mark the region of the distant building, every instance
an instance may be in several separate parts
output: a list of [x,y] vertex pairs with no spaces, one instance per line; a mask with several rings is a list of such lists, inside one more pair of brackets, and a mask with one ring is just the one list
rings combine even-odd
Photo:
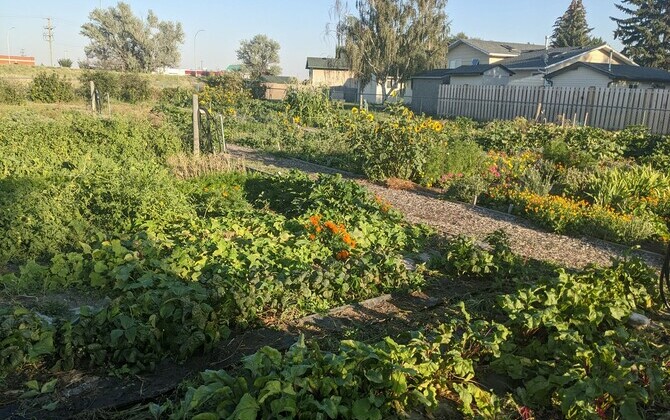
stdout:
[[30,56],[0,55],[0,65],[7,65],[12,64],[26,66],[35,66],[35,58]]

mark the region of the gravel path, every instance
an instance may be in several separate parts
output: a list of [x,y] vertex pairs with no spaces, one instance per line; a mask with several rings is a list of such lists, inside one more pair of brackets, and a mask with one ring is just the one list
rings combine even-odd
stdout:
[[[244,159],[247,167],[263,171],[273,172],[297,169],[311,174],[326,173],[339,173],[346,177],[354,179],[404,214],[408,221],[430,225],[447,236],[454,236],[462,234],[482,239],[495,230],[502,229],[509,235],[512,247],[516,253],[530,258],[558,263],[565,266],[580,268],[592,263],[604,266],[611,264],[611,258],[624,255],[629,248],[616,244],[588,237],[577,238],[560,235],[539,230],[526,220],[514,216],[480,207],[443,200],[428,193],[390,188],[369,182],[357,175],[291,158],[281,158],[239,145],[228,145],[228,151],[233,157]],[[662,262],[662,256],[655,253],[639,250],[632,251],[649,264],[659,270]]]

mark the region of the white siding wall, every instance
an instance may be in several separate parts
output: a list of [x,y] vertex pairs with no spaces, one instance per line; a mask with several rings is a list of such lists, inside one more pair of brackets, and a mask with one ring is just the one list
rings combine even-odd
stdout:
[[510,79],[509,73],[499,67],[494,67],[484,73],[482,83],[485,85],[490,85],[503,86],[508,84]]
[[555,87],[608,87],[608,83],[612,80],[609,77],[603,74],[586,67],[579,67],[575,70],[571,70],[557,75],[552,78],[554,88]]
[[450,79],[450,85],[483,85],[483,77],[479,75],[475,76],[462,76],[452,75]]
[[356,88],[358,85],[353,73],[347,70],[334,70],[314,69],[310,69],[310,81],[313,86],[344,86],[350,88]]
[[524,73],[514,75],[511,79],[508,85],[511,86],[545,86],[544,78],[542,74],[532,75],[532,72],[522,72]]

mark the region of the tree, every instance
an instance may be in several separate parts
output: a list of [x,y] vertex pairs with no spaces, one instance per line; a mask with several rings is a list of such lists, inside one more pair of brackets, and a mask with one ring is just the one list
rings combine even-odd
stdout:
[[114,70],[128,71],[149,72],[161,67],[173,66],[179,63],[180,59],[179,45],[184,42],[184,34],[181,24],[167,21],[159,21],[155,14],[149,9],[146,21],[134,16],[129,5],[120,1],[117,6],[106,9],[97,8],[89,14],[90,22],[82,24],[81,34],[89,38],[91,43],[84,48],[87,58],[93,60],[95,67]]
[[639,64],[644,66],[655,67],[670,70],[670,0],[622,0],[622,4],[616,4],[617,8],[630,17],[624,18],[610,18],[617,23],[617,28],[614,32],[614,37],[619,38],[624,46],[622,53],[628,56]]
[[[341,30],[344,35],[344,48],[352,70],[358,76],[361,88],[374,79],[382,88],[382,99],[386,100],[391,92],[401,83],[408,81],[413,74],[445,64],[449,38],[449,24],[445,10],[447,0],[356,0],[357,16],[350,15],[343,21]],[[390,90],[386,89],[389,77],[393,81]]]
[[592,45],[592,38],[588,35],[594,28],[589,28],[586,19],[586,12],[581,0],[572,0],[567,10],[561,17],[557,18],[554,24],[554,30],[551,38],[552,40],[551,46],[555,48],[561,47],[582,46]]
[[255,36],[250,40],[242,40],[240,43],[240,48],[236,51],[238,60],[241,60],[246,70],[254,80],[259,78],[264,75],[278,75],[282,69],[278,66],[279,60],[279,51],[280,47],[279,43],[271,39],[265,35],[260,34]]

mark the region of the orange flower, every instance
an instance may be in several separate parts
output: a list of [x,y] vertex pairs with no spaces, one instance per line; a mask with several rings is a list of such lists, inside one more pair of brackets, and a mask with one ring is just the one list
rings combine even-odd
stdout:
[[321,217],[319,214],[315,214],[309,218],[310,222],[313,226],[318,226],[320,222]]
[[336,259],[343,261],[347,259],[350,255],[350,253],[346,250],[342,250],[336,253]]
[[331,221],[328,221],[323,225],[327,228],[334,234],[338,234],[340,230],[340,229],[335,223]]
[[316,238],[317,237],[313,234],[310,234],[309,237],[310,240],[315,240]]
[[342,238],[343,242],[353,248],[357,245],[356,244],[355,240],[353,240],[349,234],[345,232]]

